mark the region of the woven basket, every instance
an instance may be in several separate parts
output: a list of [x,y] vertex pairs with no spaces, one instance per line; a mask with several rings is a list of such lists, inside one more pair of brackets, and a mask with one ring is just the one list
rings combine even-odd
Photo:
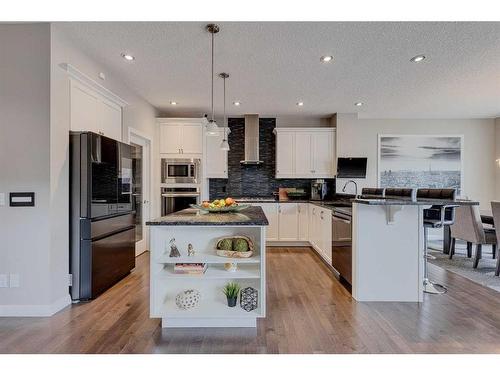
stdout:
[[[253,254],[254,248],[254,244],[252,240],[248,237],[243,235],[237,235],[235,236],[231,236],[223,237],[218,239],[216,245],[216,251],[218,256],[232,258],[250,258]],[[218,249],[219,244],[222,240],[227,239],[231,239],[233,240],[238,238],[245,239],[248,244],[249,250],[244,252],[224,250]]]

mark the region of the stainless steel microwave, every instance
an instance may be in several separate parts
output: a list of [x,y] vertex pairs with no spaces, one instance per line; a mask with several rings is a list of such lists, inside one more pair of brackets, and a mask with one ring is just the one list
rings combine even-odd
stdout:
[[177,183],[192,183],[197,184],[200,180],[200,175],[199,177],[201,160],[199,159],[161,159],[161,175],[162,183],[166,184]]

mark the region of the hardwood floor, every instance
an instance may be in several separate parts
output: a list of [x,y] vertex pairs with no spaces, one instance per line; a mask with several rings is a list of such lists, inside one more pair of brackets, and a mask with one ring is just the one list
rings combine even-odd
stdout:
[[424,303],[356,303],[310,248],[269,248],[267,257],[268,287],[267,318],[259,322],[257,329],[240,328],[160,329],[160,319],[149,319],[149,254],[144,254],[137,258],[137,266],[133,273],[94,301],[69,307],[50,318],[0,318],[0,353],[500,353],[500,293],[488,289],[459,276],[430,265],[432,279],[448,286],[449,292],[444,295],[426,295]]

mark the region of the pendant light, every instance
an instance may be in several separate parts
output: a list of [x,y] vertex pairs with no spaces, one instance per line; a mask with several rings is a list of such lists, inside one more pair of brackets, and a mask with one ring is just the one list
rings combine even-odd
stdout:
[[218,127],[215,121],[214,116],[214,38],[215,34],[219,32],[219,26],[215,24],[207,24],[207,30],[211,35],[211,118],[207,125],[207,135],[214,136],[218,135]]
[[226,110],[226,80],[229,76],[229,74],[225,73],[220,73],[219,76],[224,79],[223,80],[224,84],[223,95],[223,126],[224,136],[222,141],[220,145],[220,149],[224,151],[229,151],[230,149],[229,144],[227,138],[229,130],[227,125]]

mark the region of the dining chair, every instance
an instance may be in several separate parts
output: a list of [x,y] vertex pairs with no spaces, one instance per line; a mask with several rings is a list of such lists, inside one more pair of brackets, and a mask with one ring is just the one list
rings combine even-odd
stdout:
[[482,222],[479,207],[476,205],[472,206],[460,206],[456,211],[456,216],[455,223],[450,227],[451,233],[451,246],[449,256],[451,260],[455,252],[456,239],[467,241],[467,256],[471,257],[472,249],[472,245],[476,245],[476,250],[473,265],[474,269],[478,267],[479,261],[482,257],[482,245],[491,245],[494,254],[496,251],[497,239],[494,229],[485,227]]
[[[500,202],[496,201],[491,202],[494,226],[495,228],[499,228],[499,230],[496,230],[496,234],[497,244],[499,244],[500,242]],[[497,246],[496,257],[496,264],[495,275],[498,276],[500,275],[500,254],[499,252],[500,250]]]

